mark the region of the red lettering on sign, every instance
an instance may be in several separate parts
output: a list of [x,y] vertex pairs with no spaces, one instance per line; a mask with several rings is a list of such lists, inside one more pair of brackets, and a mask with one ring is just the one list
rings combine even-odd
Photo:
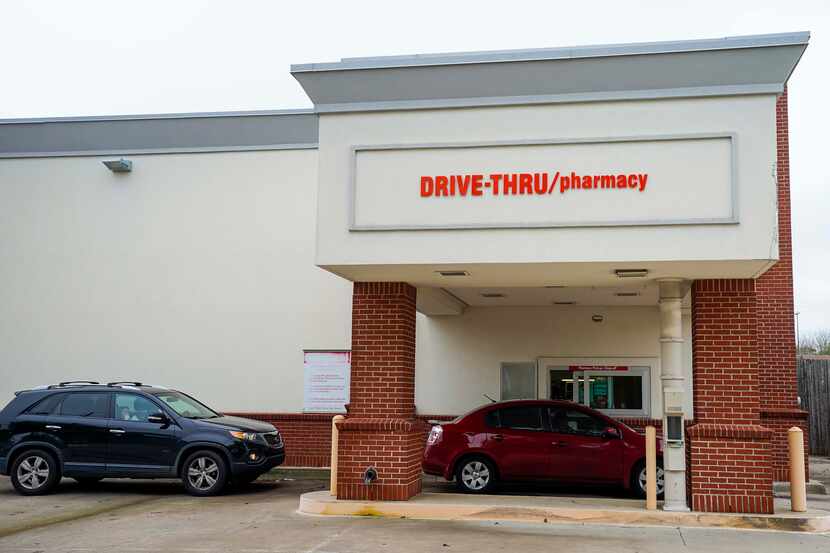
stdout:
[[611,189],[644,191],[647,185],[649,173],[604,174],[582,175],[572,171],[562,175],[559,170],[554,173],[543,172],[529,173],[494,173],[487,175],[480,174],[426,175],[420,177],[420,197],[478,197],[490,194],[494,196],[527,195],[550,195],[558,188],[561,194],[575,190],[602,190]]

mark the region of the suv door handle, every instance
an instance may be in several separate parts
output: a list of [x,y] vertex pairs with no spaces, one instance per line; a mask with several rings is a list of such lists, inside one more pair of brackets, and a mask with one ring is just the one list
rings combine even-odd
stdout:
[[120,435],[126,433],[126,431],[122,429],[109,429],[109,432],[115,434]]
[[503,441],[504,437],[500,434],[496,434],[492,436],[492,439],[496,441]]
[[62,428],[61,426],[55,425],[47,425],[46,424],[45,429],[52,430],[61,430]]
[[568,443],[564,441],[556,441],[552,442],[552,445],[558,447],[567,447],[568,445]]

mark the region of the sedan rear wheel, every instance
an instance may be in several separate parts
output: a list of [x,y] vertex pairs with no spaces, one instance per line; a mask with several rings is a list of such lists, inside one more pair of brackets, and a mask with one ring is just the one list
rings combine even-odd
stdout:
[[495,469],[490,461],[481,457],[477,457],[464,460],[458,466],[456,473],[456,481],[459,488],[463,491],[469,493],[487,493],[495,487],[496,481],[496,474]]
[[[645,463],[641,462],[635,468],[634,475],[635,477],[632,486],[639,497],[644,498],[646,497],[646,485],[647,481],[646,476],[646,468]],[[664,493],[665,483],[664,470],[662,466],[662,462],[658,462],[656,469],[656,492],[657,497],[662,497]]]

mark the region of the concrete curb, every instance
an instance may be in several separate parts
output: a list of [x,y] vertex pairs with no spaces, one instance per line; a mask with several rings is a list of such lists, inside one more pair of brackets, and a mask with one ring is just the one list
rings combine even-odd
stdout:
[[756,515],[717,513],[650,511],[623,507],[583,505],[568,498],[549,498],[548,504],[515,504],[516,496],[505,502],[499,502],[500,496],[468,496],[460,494],[424,493],[409,501],[396,502],[382,501],[358,501],[336,500],[326,490],[302,494],[298,512],[303,514],[337,516],[358,516],[439,520],[520,522],[529,523],[592,524],[609,525],[725,528],[817,533],[830,531],[830,513],[822,511],[768,515]]

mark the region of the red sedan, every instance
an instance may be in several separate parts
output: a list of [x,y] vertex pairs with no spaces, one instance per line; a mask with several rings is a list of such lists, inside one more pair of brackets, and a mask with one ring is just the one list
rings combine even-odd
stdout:
[[[462,491],[472,493],[488,493],[493,491],[499,481],[551,480],[566,483],[587,483],[620,485],[645,498],[645,437],[624,424],[587,407],[567,401],[535,400],[516,400],[495,403],[481,407],[448,423],[434,426],[428,438],[423,461],[424,472],[455,481]],[[662,452],[658,441],[657,492],[662,495],[663,485]]]

